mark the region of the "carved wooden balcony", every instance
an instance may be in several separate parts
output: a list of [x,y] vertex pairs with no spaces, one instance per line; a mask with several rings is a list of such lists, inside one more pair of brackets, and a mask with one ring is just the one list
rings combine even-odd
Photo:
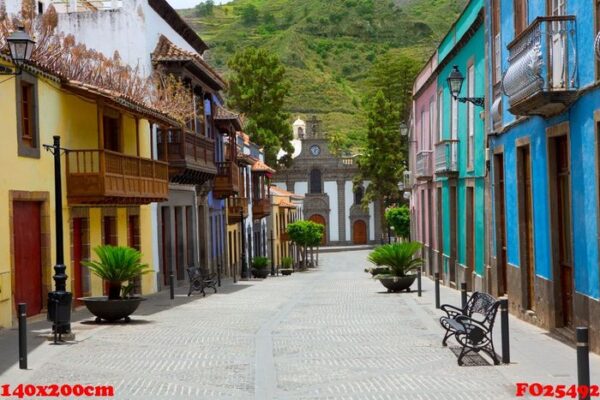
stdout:
[[128,204],[133,205],[140,205],[164,201],[168,199],[168,190],[169,176],[167,163],[123,154],[107,150],[97,149],[93,150],[71,150],[67,153],[66,162],[66,169],[67,197],[69,204],[102,205]]
[[[166,140],[166,154],[169,164],[169,176],[171,181],[176,183],[200,185],[213,178],[217,173],[217,168],[215,162],[215,144],[214,140],[187,130],[171,130],[164,133],[161,140]],[[161,155],[165,148],[165,143],[159,143],[159,158],[164,159]]]
[[433,151],[429,150],[424,150],[417,153],[416,158],[416,163],[415,178],[419,180],[431,180],[433,176],[433,168],[432,163],[433,155]]
[[234,162],[226,161],[217,163],[217,176],[215,177],[213,189],[213,196],[216,198],[221,199],[239,194],[240,186],[240,179],[239,166]]
[[269,197],[261,199],[253,199],[252,211],[253,215],[253,219],[257,220],[258,219],[264,218],[271,215],[271,201]]
[[[576,16],[550,16],[539,17],[507,46],[510,53],[509,58],[509,65],[503,80],[504,93],[509,97],[509,110],[512,114],[520,116],[537,115],[548,117],[564,111],[577,97],[578,85],[578,74],[576,36]],[[591,45],[589,51],[593,51]]]
[[228,215],[228,223],[233,224],[240,223],[244,217],[244,219],[248,217],[248,199],[244,197],[231,197],[227,199]]
[[458,140],[449,140],[444,140],[435,145],[435,175],[439,177],[456,177],[458,174]]

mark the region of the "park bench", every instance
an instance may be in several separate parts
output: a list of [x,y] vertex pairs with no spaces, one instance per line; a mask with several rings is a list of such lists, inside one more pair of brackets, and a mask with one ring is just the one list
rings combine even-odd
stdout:
[[198,267],[189,267],[186,269],[188,274],[190,287],[189,288],[188,296],[190,296],[194,291],[198,291],[202,293],[204,298],[206,296],[205,289],[208,288],[212,288],[216,294],[217,292],[217,283],[218,281],[216,273],[210,273],[207,271]]
[[447,314],[439,319],[442,326],[446,331],[442,344],[445,347],[449,338],[454,336],[456,340],[462,347],[461,353],[458,358],[458,365],[463,365],[463,357],[470,352],[478,353],[482,351],[488,354],[492,359],[495,365],[500,364],[494,348],[492,333],[497,311],[501,302],[490,295],[478,292],[474,292],[463,309],[446,304],[440,307]]

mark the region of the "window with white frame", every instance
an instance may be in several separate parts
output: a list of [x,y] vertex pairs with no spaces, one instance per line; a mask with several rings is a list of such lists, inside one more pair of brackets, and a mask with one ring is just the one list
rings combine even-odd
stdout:
[[438,95],[438,115],[437,113],[438,119],[438,140],[440,143],[443,139],[443,92],[439,90]]
[[420,121],[420,129],[419,146],[419,150],[422,151],[425,149],[424,141],[425,139],[425,111],[425,109],[421,110]]
[[429,138],[428,149],[431,149],[433,140],[433,133],[435,129],[435,99],[436,98],[432,97],[429,104]]
[[[471,169],[473,168],[474,149],[474,128],[475,130],[474,115],[475,111],[474,106],[470,101],[467,106],[467,132],[468,136],[467,151],[468,168]],[[468,97],[475,98],[475,71],[474,66],[475,65],[471,64],[468,66],[467,73]]]

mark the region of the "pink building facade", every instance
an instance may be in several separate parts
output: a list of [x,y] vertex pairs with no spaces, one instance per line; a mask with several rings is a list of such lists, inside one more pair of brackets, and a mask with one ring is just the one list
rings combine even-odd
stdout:
[[412,115],[410,125],[409,167],[411,172],[412,191],[410,200],[412,228],[412,240],[423,243],[423,257],[426,261],[425,266],[425,272],[430,275],[437,271],[440,252],[438,251],[441,238],[436,237],[437,230],[435,226],[437,220],[437,203],[439,198],[434,181],[434,149],[439,137],[437,126],[437,100],[438,96],[437,83],[437,78],[434,74],[437,64],[437,53],[434,53],[428,62],[418,75],[413,86],[413,94]]

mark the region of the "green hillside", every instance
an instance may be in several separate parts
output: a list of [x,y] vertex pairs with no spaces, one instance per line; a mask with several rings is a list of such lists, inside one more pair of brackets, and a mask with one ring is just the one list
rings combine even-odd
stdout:
[[277,53],[285,64],[293,86],[286,107],[293,117],[316,113],[323,119],[325,128],[329,133],[341,132],[354,144],[364,134],[365,118],[362,109],[362,101],[368,93],[367,79],[370,67],[383,53],[406,54],[424,63],[432,50],[449,28],[464,6],[465,0],[235,0],[228,4],[214,7],[211,15],[199,16],[193,9],[180,11],[212,49],[207,54],[208,61],[226,75],[227,60],[239,48],[252,45],[267,48]]

